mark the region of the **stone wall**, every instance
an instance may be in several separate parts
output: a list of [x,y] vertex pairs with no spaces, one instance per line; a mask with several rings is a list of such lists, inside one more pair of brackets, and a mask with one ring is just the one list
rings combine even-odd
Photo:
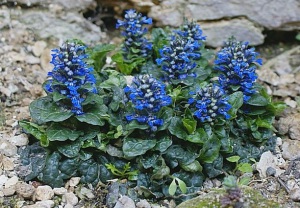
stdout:
[[[135,0],[119,1],[115,0],[113,5],[116,11],[121,11],[133,7],[146,13],[155,20],[157,26],[169,26],[176,27],[180,25],[185,17],[195,20],[200,24],[207,38],[207,45],[216,47],[221,45],[226,38],[235,35],[237,39],[250,41],[252,45],[258,45],[264,43],[264,38],[263,31],[267,29],[270,30],[281,30],[285,31],[300,30],[300,0],[211,0]],[[109,0],[97,0],[105,4],[111,4]]]

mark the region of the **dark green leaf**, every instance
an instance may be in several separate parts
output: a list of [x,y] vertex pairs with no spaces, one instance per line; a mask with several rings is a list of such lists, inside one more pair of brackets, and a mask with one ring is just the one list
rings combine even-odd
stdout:
[[176,136],[181,139],[186,139],[188,135],[186,131],[181,118],[179,117],[173,117],[171,120],[170,124],[168,128],[168,129],[170,132],[172,134]]
[[81,142],[75,141],[77,142],[65,143],[61,144],[57,146],[58,151],[64,155],[69,158],[71,158],[75,157],[79,155],[79,153],[81,146]]
[[230,103],[232,107],[229,111],[229,116],[230,114],[231,118],[235,118],[236,116],[236,114],[238,110],[243,104],[243,93],[239,91],[234,93],[230,95],[229,96],[229,100],[228,98],[229,105]]
[[64,141],[69,140],[74,141],[80,136],[84,133],[83,132],[70,129],[59,124],[52,124],[47,130],[46,132],[48,140],[51,141]]
[[195,160],[195,161],[187,165],[183,165],[181,166],[185,171],[192,172],[202,172],[202,167],[199,162]]
[[63,121],[71,117],[74,114],[69,110],[67,110],[60,107],[55,104],[50,97],[43,97],[35,100],[30,104],[29,108],[32,119],[39,124],[42,124],[50,121],[59,122]]
[[152,172],[151,180],[158,180],[162,179],[170,174],[170,168],[167,166],[166,165],[165,160],[161,157],[159,157],[156,161],[156,163],[154,167],[153,174]]
[[125,157],[134,157],[139,155],[143,155],[145,153],[149,150],[153,148],[156,144],[156,140],[152,139],[146,140],[142,139],[130,138],[126,138],[125,140],[124,138],[123,145],[122,150],[123,150]]
[[89,63],[94,65],[95,70],[99,72],[101,70],[105,63],[106,59],[106,54],[111,51],[115,49],[115,46],[111,44],[103,44],[95,46],[92,50],[88,51],[89,55]]
[[[98,175],[100,170],[99,165],[92,159],[88,159],[90,160],[84,161],[80,164],[79,170],[82,176],[81,178],[81,182],[84,183],[90,183],[95,184],[99,180]],[[105,182],[107,181],[102,181]]]
[[222,174],[223,174],[223,157],[220,155],[217,159],[212,162],[214,163],[205,163],[203,166],[204,169],[206,174],[207,174],[209,178],[214,178]]
[[198,154],[196,153],[185,150],[180,146],[178,145],[171,145],[167,150],[164,157],[168,165],[172,168],[174,168],[178,166],[178,164],[183,165],[187,165],[193,162],[198,156]]
[[199,144],[203,144],[208,141],[208,136],[206,132],[203,128],[198,128],[193,134],[187,135],[187,137],[185,139],[190,142]]
[[250,99],[247,102],[248,105],[257,106],[267,106],[269,103],[268,99],[265,98],[265,97],[258,93],[251,95]]
[[211,138],[205,143],[204,144],[201,150],[200,149],[200,154],[199,158],[201,162],[207,163],[211,163],[216,159],[217,159],[219,155],[219,151],[221,146],[220,142],[216,137],[212,137],[214,138]]
[[67,179],[71,178],[71,177],[76,175],[80,162],[79,158],[77,157],[75,158],[69,158],[61,162],[59,166],[59,170],[64,174],[66,175],[66,178],[63,179]]
[[103,126],[105,123],[105,119],[106,121],[109,117],[108,113],[107,115],[107,110],[108,110],[106,106],[104,105],[94,105],[93,107],[87,110],[84,114],[76,116],[76,117],[79,121],[94,125],[101,126]]
[[157,151],[163,152],[169,147],[172,145],[172,141],[169,137],[165,136],[165,137],[160,138],[157,142],[154,148],[154,150],[159,150]]

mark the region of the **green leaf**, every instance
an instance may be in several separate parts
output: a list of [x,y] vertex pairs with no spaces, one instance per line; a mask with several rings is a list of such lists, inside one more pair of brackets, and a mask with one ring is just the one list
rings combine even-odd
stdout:
[[187,188],[185,183],[183,182],[185,181],[183,181],[178,178],[174,179],[176,180],[180,189],[183,194],[187,193]]
[[245,176],[246,177],[242,177],[242,178],[238,180],[238,185],[240,186],[244,185],[245,186],[249,185],[250,180],[251,182],[251,177]]
[[222,185],[227,189],[233,188],[237,187],[237,180],[236,176],[228,175],[230,176],[226,176],[223,181]]
[[158,119],[159,118],[163,119],[163,125],[158,128],[158,130],[164,130],[168,128],[166,127],[168,127],[173,116],[174,111],[173,110],[173,109],[168,107],[164,107],[159,111],[158,115]]
[[89,104],[99,104],[99,105],[103,104],[103,99],[100,95],[92,93],[88,93],[86,98],[82,104],[83,106]]
[[261,119],[259,116],[256,120],[256,124],[259,128],[260,127],[271,129],[274,129],[273,125],[272,125],[274,117],[272,117]]
[[284,108],[285,110],[287,106],[284,102],[273,102],[266,107],[268,111],[268,112],[272,112],[274,115],[278,115],[283,112]]
[[193,162],[198,156],[198,154],[194,152],[188,151],[182,148],[181,146],[177,145],[172,145],[166,150],[165,155],[164,157],[169,167],[174,168],[178,166],[179,164],[182,165],[187,165]]
[[236,116],[236,114],[238,110],[243,104],[243,93],[239,91],[234,93],[230,95],[229,96],[228,103],[231,104],[232,108],[228,112],[231,117],[231,118],[235,118]]
[[199,144],[203,144],[208,141],[208,136],[206,132],[203,128],[198,128],[193,134],[187,135],[187,137],[185,139],[190,142]]
[[247,163],[242,163],[238,165],[238,170],[244,173],[252,173],[253,171],[251,164]]
[[186,129],[187,130],[189,134],[191,134],[196,130],[197,122],[195,119],[183,118],[185,119],[182,119],[183,124]]
[[64,183],[63,182],[63,176],[60,172],[59,167],[59,161],[61,158],[60,154],[57,152],[53,152],[47,159],[45,165],[42,172],[38,175],[38,179],[46,184],[50,185],[52,187],[62,187]]
[[94,105],[92,108],[88,109],[85,113],[81,115],[77,115],[76,117],[80,122],[84,122],[92,125],[103,126],[105,123],[105,119],[106,121],[109,117],[108,113],[107,115],[107,110],[108,110],[106,106],[104,105]]
[[131,62],[125,62],[121,53],[117,53],[113,55],[112,58],[112,59],[115,63],[116,61],[117,67],[121,73],[128,75],[130,75],[134,69],[137,69],[137,67],[146,61],[144,58],[136,58],[131,60]]
[[124,76],[118,72],[114,70],[106,70],[106,72],[109,72],[109,76],[108,79],[101,83],[100,82],[100,87],[104,89],[111,89],[113,87],[117,87],[121,88],[126,86],[126,80]]
[[186,129],[183,124],[182,119],[179,117],[173,117],[171,120],[170,125],[168,127],[168,131],[169,129],[170,133],[176,136],[181,139],[185,139],[188,135],[186,131],[184,130]]
[[19,125],[23,128],[25,132],[32,135],[37,139],[40,141],[41,146],[46,147],[49,145],[49,141],[48,139],[44,128],[34,123],[33,123],[23,120],[24,121],[19,121]]
[[75,157],[79,155],[79,152],[81,148],[81,142],[80,142],[76,141],[78,142],[64,143],[57,146],[58,151],[64,155],[65,156],[69,158],[71,158]]
[[140,129],[144,130],[149,128],[149,126],[144,124],[141,124],[135,120],[131,121],[127,126],[126,124],[126,129],[127,131],[136,129]]
[[174,178],[171,183],[169,187],[168,191],[171,196],[174,196],[177,189],[177,185],[175,179],[176,178]]
[[162,177],[168,176],[170,173],[170,168],[167,166],[166,165],[165,160],[161,157],[160,157],[156,160],[156,164],[154,165],[154,169],[152,175],[150,179],[153,180],[160,180],[164,178]]
[[[94,184],[98,182],[99,180],[98,175],[99,177],[100,169],[99,164],[94,161],[93,159],[88,159],[90,160],[83,161],[80,165],[78,170],[79,170],[82,176],[81,178],[81,182],[84,183],[90,183]],[[107,181],[102,181],[105,182]]]
[[98,72],[101,70],[105,63],[106,59],[106,54],[111,51],[115,49],[115,45],[109,44],[102,44],[100,45],[96,45],[92,50],[88,51],[89,55],[89,63],[94,65],[95,70]]
[[64,141],[68,140],[75,141],[79,136],[83,135],[83,132],[70,129],[59,124],[53,124],[47,129],[46,134],[49,141]]
[[142,139],[130,138],[125,138],[123,142],[123,146],[122,148],[125,157],[134,157],[139,155],[143,155],[145,153],[149,150],[153,148],[156,144],[156,140],[152,139],[146,140]]
[[154,148],[154,150],[159,150],[157,151],[163,152],[169,148],[172,144],[172,140],[167,136],[160,138],[157,142]]
[[240,158],[239,156],[232,156],[225,159],[228,160],[230,162],[236,163],[237,162],[241,159]]
[[296,40],[300,41],[300,33],[298,33],[295,38],[296,38]]
[[57,102],[63,99],[67,99],[65,98],[67,97],[57,92],[53,92],[52,95],[53,101],[56,102]]
[[218,158],[219,154],[219,152],[221,145],[220,141],[215,137],[211,138],[205,143],[200,151],[200,154],[199,158],[201,162],[207,163],[211,163],[216,159]]
[[39,124],[41,124],[52,121],[56,122],[60,122],[65,120],[69,118],[74,114],[69,110],[64,109],[55,104],[49,96],[45,97],[39,98],[35,100],[30,104],[29,108],[32,119]]
[[199,162],[196,160],[191,163],[187,165],[181,165],[181,166],[185,171],[192,172],[202,172],[202,168],[203,169]]
[[258,93],[251,95],[250,99],[247,102],[248,105],[257,106],[267,106],[269,103],[268,99],[265,98],[265,97]]

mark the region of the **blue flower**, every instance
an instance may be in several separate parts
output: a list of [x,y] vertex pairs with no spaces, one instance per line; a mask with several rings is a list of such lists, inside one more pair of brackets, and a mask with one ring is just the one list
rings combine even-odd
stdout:
[[156,131],[158,126],[160,126],[163,124],[163,120],[156,117],[156,115],[162,107],[170,105],[172,101],[171,97],[166,94],[165,87],[164,83],[161,82],[154,78],[150,75],[137,75],[133,80],[131,86],[124,87],[124,91],[127,97],[126,101],[132,103],[135,112],[134,114],[126,115],[126,120],[129,121],[135,120],[141,123],[149,125],[152,131]]
[[160,54],[161,58],[156,59],[156,63],[162,66],[162,71],[163,69],[164,75],[163,80],[182,80],[188,77],[196,77],[197,75],[192,71],[197,65],[195,61],[199,59],[201,55],[194,51],[200,47],[198,41],[187,40],[180,36],[176,35],[171,37],[170,45],[166,46],[166,45],[160,50]]
[[122,28],[123,30],[120,34],[125,37],[124,43],[122,48],[123,52],[123,56],[127,59],[134,58],[141,56],[147,58],[150,54],[152,50],[152,44],[143,36],[147,33],[148,29],[142,26],[145,25],[150,25],[152,24],[152,20],[151,18],[143,17],[141,13],[137,13],[135,10],[131,9],[126,11],[125,18],[122,22],[122,20],[117,20],[116,28]]
[[[97,90],[95,86],[96,79],[92,73],[93,68],[89,67],[85,61],[88,56],[85,52],[86,47],[80,44],[75,43],[71,42],[66,42],[58,49],[52,50],[52,58],[51,62],[54,66],[52,71],[48,73],[49,80],[46,81],[44,88],[46,92],[51,93],[58,93],[66,97],[59,102],[67,101],[69,103],[69,107],[72,112],[77,115],[83,114],[82,102],[84,101],[84,97],[87,92],[97,93]],[[66,103],[63,104],[66,106]]]
[[232,37],[221,50],[217,53],[217,57],[215,61],[215,65],[214,68],[222,72],[219,78],[219,83],[225,90],[232,91],[232,87],[238,89],[244,93],[244,101],[247,102],[252,94],[256,92],[253,87],[255,82],[257,78],[256,70],[258,65],[262,65],[262,60],[256,57],[260,54],[258,54],[253,47],[251,49],[248,45],[248,41],[243,43],[237,41]]
[[226,95],[223,89],[216,85],[211,84],[207,86],[192,93],[190,94],[194,94],[193,97],[189,98],[188,102],[192,111],[194,116],[200,120],[202,122],[208,122],[212,124],[214,120],[218,118],[218,116],[224,117],[224,118],[229,120],[230,116],[227,112],[231,109],[231,105],[228,102],[228,98],[225,97]]

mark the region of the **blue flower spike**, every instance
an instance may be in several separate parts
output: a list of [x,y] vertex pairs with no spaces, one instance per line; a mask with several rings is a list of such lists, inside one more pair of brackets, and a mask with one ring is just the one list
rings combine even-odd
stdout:
[[223,89],[216,85],[210,84],[205,87],[197,90],[196,92],[191,92],[194,96],[187,101],[190,105],[192,110],[195,117],[201,121],[199,122],[207,122],[213,125],[215,120],[220,116],[225,118],[229,120],[230,116],[227,112],[231,109],[231,105],[228,102],[228,98],[225,97],[226,95]]
[[151,18],[143,17],[141,13],[136,12],[136,10],[132,9],[126,11],[125,18],[122,22],[122,20],[117,20],[116,28],[122,28],[122,30],[121,35],[125,37],[124,43],[122,49],[124,58],[128,59],[132,56],[137,56],[137,57],[141,56],[146,58],[150,56],[152,49],[152,43],[149,42],[144,36],[148,31],[146,27],[143,26],[146,25],[150,25],[152,24],[152,20]]
[[64,97],[63,101],[68,101],[64,103],[59,103],[74,113],[74,114],[79,115],[84,114],[83,110],[82,103],[85,99],[86,93],[90,92],[93,93],[98,93],[95,84],[96,80],[93,74],[92,75],[93,68],[88,66],[85,60],[88,56],[85,52],[86,47],[84,45],[72,42],[67,41],[58,49],[52,50],[52,58],[51,62],[54,66],[52,71],[48,73],[49,80],[47,80],[44,88],[47,93],[58,93]]
[[252,94],[256,92],[253,87],[255,82],[257,78],[256,70],[258,65],[262,65],[262,59],[256,57],[259,55],[252,46],[252,48],[249,47],[248,42],[239,42],[234,38],[230,38],[226,44],[217,54],[215,62],[215,69],[221,71],[222,73],[219,77],[219,82],[223,89],[230,91],[230,86],[234,86],[244,93],[244,101],[247,102]]
[[126,116],[126,120],[129,121],[135,120],[142,124],[148,124],[152,132],[156,131],[159,126],[163,125],[163,120],[156,117],[156,115],[162,107],[170,105],[172,101],[171,97],[166,94],[165,87],[164,83],[156,79],[151,75],[137,75],[133,80],[131,86],[124,87],[124,91],[127,97],[127,102],[132,103],[135,113]]

